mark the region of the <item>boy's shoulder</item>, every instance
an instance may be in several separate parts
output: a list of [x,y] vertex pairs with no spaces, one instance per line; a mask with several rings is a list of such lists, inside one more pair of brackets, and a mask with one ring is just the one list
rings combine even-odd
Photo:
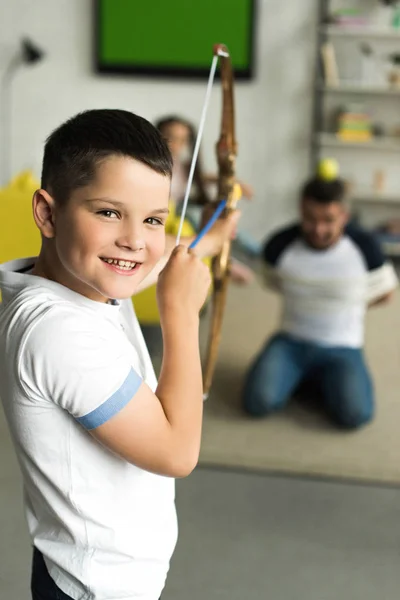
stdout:
[[117,318],[107,318],[107,310],[93,311],[88,307],[64,298],[40,283],[21,290],[1,303],[0,314],[0,378],[9,391],[8,399],[15,393],[22,393],[24,397],[49,398],[61,406],[69,399],[72,407],[73,402],[65,391],[70,388],[74,390],[74,382],[88,382],[100,394],[101,389],[115,383],[116,388],[129,370],[138,367],[136,358],[122,329]]
[[62,346],[72,350],[82,342],[82,337],[93,340],[93,348],[105,344],[111,344],[114,338],[121,334],[112,319],[104,318],[104,313],[91,310],[85,305],[64,297],[49,285],[41,283],[39,278],[30,277],[33,282],[24,286],[20,289],[8,286],[3,289],[2,300],[0,311],[0,331],[4,343],[0,344],[2,348],[2,354],[13,347],[20,357],[23,352],[39,354],[45,354],[59,350]]
[[55,282],[40,278],[20,269],[13,271],[15,264],[0,267],[0,288],[2,292],[2,300],[0,304],[0,359],[11,368],[22,361],[32,361],[36,364],[50,364],[53,359],[74,363],[85,354],[85,363],[102,360],[102,355],[108,356],[112,354],[131,356],[132,352],[129,346],[128,339],[137,344],[138,333],[135,328],[135,318],[131,300],[106,304],[93,301]]
[[[20,288],[11,289],[6,287],[2,292],[1,317],[3,323],[9,321],[16,325],[22,326],[27,321],[34,321],[38,322],[44,318],[51,316],[52,320],[59,317],[61,322],[67,314],[75,315],[78,318],[83,315],[84,311],[82,307],[66,300],[46,286],[40,284],[39,282]],[[18,319],[14,318],[18,315]]]

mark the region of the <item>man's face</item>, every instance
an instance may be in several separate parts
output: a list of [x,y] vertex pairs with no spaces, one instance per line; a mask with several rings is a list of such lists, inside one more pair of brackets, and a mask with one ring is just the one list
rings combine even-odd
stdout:
[[304,237],[309,245],[314,248],[322,250],[327,248],[334,244],[341,236],[348,219],[348,212],[341,202],[332,202],[327,204],[320,203],[310,198],[305,198],[301,203],[301,224]]
[[98,165],[95,179],[90,185],[75,190],[65,206],[54,206],[54,233],[51,240],[52,271],[58,282],[94,300],[105,301],[111,298],[123,299],[132,296],[140,283],[150,273],[165,251],[165,223],[168,213],[170,179],[152,170],[145,165],[130,158],[116,156],[108,158]]

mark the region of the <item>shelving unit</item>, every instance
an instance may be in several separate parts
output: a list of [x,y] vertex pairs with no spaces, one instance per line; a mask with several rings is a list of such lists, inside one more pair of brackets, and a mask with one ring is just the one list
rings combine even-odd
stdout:
[[[320,31],[330,37],[354,38],[394,40],[400,40],[400,32],[388,27],[368,27],[360,25],[361,26],[348,26],[326,25],[322,24],[320,27]],[[329,5],[329,0],[325,1]]]
[[353,195],[353,199],[357,202],[392,205],[393,204],[400,204],[400,192],[397,194],[373,192],[369,190],[364,190],[360,189]]
[[332,147],[344,149],[356,149],[360,151],[396,152],[400,152],[400,136],[399,138],[387,136],[381,138],[379,137],[373,138],[369,141],[362,142],[354,141],[343,141],[334,133],[323,132],[318,134],[317,135],[319,147]]
[[323,84],[318,84],[318,91],[333,94],[348,94],[372,96],[396,96],[400,97],[400,89],[386,87],[382,86],[359,83],[340,82],[337,86],[331,86]]
[[[363,224],[365,215],[377,222],[369,227],[376,228],[385,218],[400,218],[400,86],[391,86],[383,67],[379,78],[363,81],[361,69],[358,73],[354,57],[361,62],[361,44],[372,46],[377,56],[388,56],[393,53],[400,54],[400,30],[390,26],[389,20],[385,26],[370,24],[345,25],[332,24],[332,12],[337,8],[335,0],[319,0],[319,19],[317,33],[317,51],[315,77],[313,126],[311,142],[311,167],[314,172],[319,159],[327,156],[337,158],[344,176],[351,181],[353,191],[351,198],[353,211]],[[380,124],[380,132],[376,127],[373,137],[367,141],[345,141],[338,135],[332,122],[332,113],[344,105],[354,103],[364,105],[368,109],[372,106],[373,121]],[[321,49],[327,46],[335,49],[339,77],[333,82],[326,81]],[[383,245],[388,254],[400,256],[400,234],[398,240],[386,235]],[[374,10],[384,4],[378,0],[364,0],[358,3],[357,8],[361,7],[363,11]],[[372,184],[376,172],[384,173],[384,184],[382,190]],[[349,0],[348,5],[354,5],[357,0]],[[355,75],[348,77],[349,71]]]

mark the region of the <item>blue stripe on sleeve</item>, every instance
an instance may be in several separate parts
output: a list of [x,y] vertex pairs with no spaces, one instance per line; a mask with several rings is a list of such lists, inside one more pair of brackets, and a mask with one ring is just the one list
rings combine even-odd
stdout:
[[127,377],[118,390],[100,406],[89,413],[76,419],[77,421],[87,429],[93,429],[105,423],[127,405],[139,388],[142,382],[141,378],[132,368]]

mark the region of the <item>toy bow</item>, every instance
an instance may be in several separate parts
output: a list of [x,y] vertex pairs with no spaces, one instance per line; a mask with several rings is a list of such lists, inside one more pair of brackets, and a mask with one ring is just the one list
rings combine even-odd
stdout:
[[[229,53],[225,45],[219,44],[214,46],[212,63],[203,110],[191,165],[176,243],[179,243],[197,158],[215,71],[218,60],[220,61],[220,70],[222,90],[222,112],[221,133],[216,148],[219,171],[217,202],[211,202],[206,205],[203,211],[202,230],[190,247],[195,245],[217,218],[225,218],[234,210],[241,195],[239,186],[235,182],[235,164],[237,149],[234,120],[233,70]],[[221,251],[212,261],[213,291],[211,324],[208,339],[208,344],[203,376],[203,386],[204,398],[208,398],[218,354],[230,272],[230,257],[231,243],[228,239],[224,244]]]
[[[218,193],[217,197],[218,203],[226,198],[226,206],[222,218],[226,218],[235,208],[240,195],[235,182],[235,167],[237,151],[237,144],[235,136],[233,73],[231,61],[228,50],[225,45],[215,45],[214,50],[214,55],[219,55],[222,92],[222,115],[220,136],[216,146],[216,151],[219,171],[218,176]],[[227,292],[230,275],[230,263],[231,241],[227,240],[224,244],[220,253],[213,258],[212,265],[213,290],[212,297],[212,313],[203,376],[203,389],[204,397],[207,398],[210,390],[218,354],[221,337],[223,319],[226,303]],[[203,221],[212,211],[208,205],[203,212]],[[215,210],[216,203],[211,203]]]

